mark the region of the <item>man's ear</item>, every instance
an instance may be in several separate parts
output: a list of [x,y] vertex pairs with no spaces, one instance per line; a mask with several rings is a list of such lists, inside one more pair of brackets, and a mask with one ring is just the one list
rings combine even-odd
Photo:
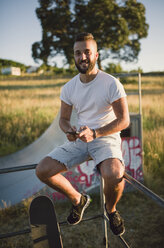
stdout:
[[96,51],[96,61],[98,59],[99,55],[98,51],[97,53]]

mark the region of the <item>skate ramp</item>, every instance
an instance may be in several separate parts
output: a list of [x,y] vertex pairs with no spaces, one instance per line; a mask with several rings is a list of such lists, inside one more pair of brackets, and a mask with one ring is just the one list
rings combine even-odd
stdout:
[[[45,184],[41,183],[35,174],[35,170],[24,170],[26,171],[13,172],[4,174],[0,174],[0,207],[4,207],[4,203],[8,205],[13,205],[31,196],[39,191],[44,188],[46,194],[50,196],[54,201],[59,200],[64,200],[65,196],[45,186]],[[57,117],[43,135],[34,142],[25,148],[13,154],[0,158],[0,169],[21,166],[25,165],[36,164],[48,153],[57,146],[63,144],[67,140],[65,135],[59,127],[59,113]],[[86,161],[69,171],[63,174],[79,192],[87,192],[91,190],[95,190],[99,184],[100,180],[98,175],[94,169],[95,168],[94,161]],[[134,136],[130,137],[122,138],[122,149],[124,161],[126,169],[135,179],[139,180],[143,179],[142,164],[142,150],[141,143],[139,137]],[[73,125],[77,125],[77,117],[75,112],[73,110],[71,121]]]
[[[62,144],[66,141],[66,136],[61,130],[59,126],[59,114],[54,120],[48,129],[34,142],[28,146],[21,150],[15,153],[0,158],[0,169],[5,168],[20,166],[33,164],[37,164],[41,159],[55,147]],[[3,174],[0,174],[0,207],[3,207],[3,200],[8,206],[9,204],[13,205],[30,196],[37,192],[44,187],[44,184],[39,181],[35,174],[35,170],[29,170],[27,171],[15,172]],[[72,120],[76,124],[76,115],[73,111]]]

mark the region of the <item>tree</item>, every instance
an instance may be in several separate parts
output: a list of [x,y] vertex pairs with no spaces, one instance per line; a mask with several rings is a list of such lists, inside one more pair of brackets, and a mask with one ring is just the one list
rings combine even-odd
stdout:
[[0,71],[1,69],[2,68],[9,67],[13,66],[11,67],[17,67],[21,68],[21,71],[24,72],[26,71],[27,67],[27,66],[21,63],[11,60],[4,59],[0,59]]
[[123,70],[120,64],[121,63],[116,64],[112,63],[108,63],[108,64],[105,69],[106,72],[111,74],[115,73],[119,73],[123,72]]
[[66,58],[66,62],[71,66],[73,63],[73,55],[72,48],[75,35],[81,32],[91,32],[94,36],[98,44],[99,52],[99,56],[98,65],[101,70],[101,61],[109,57],[126,61],[132,61],[136,60],[140,51],[140,39],[147,37],[149,25],[146,23],[145,12],[145,8],[143,4],[134,0],[74,0],[73,4],[70,0],[39,0],[40,6],[36,11],[37,16],[40,20],[42,27],[42,40],[39,42],[35,42],[32,47],[32,55],[35,60],[41,59],[45,63],[47,63],[58,54],[63,54]]

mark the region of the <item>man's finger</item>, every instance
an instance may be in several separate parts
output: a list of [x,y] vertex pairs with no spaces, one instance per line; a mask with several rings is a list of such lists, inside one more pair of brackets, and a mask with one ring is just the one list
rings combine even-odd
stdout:
[[71,135],[75,135],[79,133],[75,131],[67,131],[66,133]]

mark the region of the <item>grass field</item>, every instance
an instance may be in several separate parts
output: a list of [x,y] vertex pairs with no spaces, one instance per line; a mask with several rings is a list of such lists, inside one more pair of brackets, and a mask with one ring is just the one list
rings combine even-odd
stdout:
[[[22,80],[0,81],[0,156],[6,155],[16,151],[29,144],[36,139],[45,131],[57,114],[60,106],[59,96],[61,87],[68,79],[61,79],[27,80]],[[143,139],[144,143],[144,183],[150,188],[162,196],[164,196],[164,133],[164,77],[143,77],[142,82]],[[160,248],[164,247],[164,240],[162,230],[164,230],[164,225],[163,210],[140,193],[133,192],[125,193],[119,204],[119,209],[125,219],[127,231],[125,237],[132,248],[144,248],[151,247]],[[101,224],[99,220],[89,223],[82,223],[77,227],[67,228],[63,227],[62,232],[64,248],[102,248]],[[9,207],[0,211],[0,233],[10,232],[28,228],[28,208],[30,200],[24,202],[13,207]],[[0,241],[0,247],[5,248],[32,248],[30,234],[22,235]],[[56,207],[59,220],[64,219],[69,210],[69,205],[66,203],[57,203]],[[99,210],[99,196],[93,195],[93,202],[86,213],[89,215],[95,215]],[[129,112],[138,112],[138,96],[128,96]],[[126,92],[137,91],[136,78],[129,78],[127,83],[125,83]],[[110,233],[110,241],[111,247],[123,247]],[[99,233],[97,236],[97,229]]]
[[36,139],[45,131],[57,114],[60,104],[59,96],[61,87],[68,79],[61,79],[55,80],[52,79],[48,80],[10,81],[4,81],[0,82],[0,120],[1,118],[0,127],[0,156],[9,154],[18,150],[33,142]]

